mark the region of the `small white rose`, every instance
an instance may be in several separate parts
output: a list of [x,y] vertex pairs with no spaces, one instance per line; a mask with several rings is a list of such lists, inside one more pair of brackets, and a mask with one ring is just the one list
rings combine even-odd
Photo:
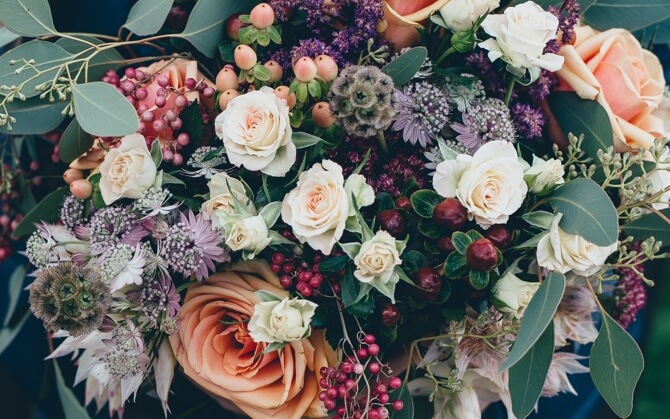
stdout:
[[542,195],[551,192],[556,186],[564,183],[564,177],[565,172],[562,163],[557,159],[544,160],[536,156],[533,156],[533,164],[530,168],[526,170],[524,176],[531,192],[537,195]]
[[144,192],[153,186],[156,180],[157,168],[152,158],[144,137],[140,134],[132,134],[122,138],[120,146],[109,151],[105,157],[99,168],[101,176],[99,185],[104,202],[108,205],[121,198],[127,198],[138,199],[142,197]]
[[246,190],[242,182],[222,172],[214,175],[208,184],[210,195],[210,199],[204,202],[201,207],[201,211],[206,219],[211,220],[212,224],[216,228],[221,228],[227,223],[226,219],[232,215],[243,213],[243,209],[235,209],[235,200],[245,206],[244,211],[256,216],[256,208],[246,194]]
[[[268,236],[269,232],[264,220],[261,216],[245,217],[234,217],[238,220],[226,227],[227,237],[225,243],[231,250],[236,251],[244,250],[252,253],[248,259],[254,258],[253,257],[267,247],[271,240]],[[229,221],[233,220],[232,216]]]
[[530,74],[530,82],[535,81],[539,76],[541,68],[554,72],[559,70],[563,65],[564,57],[551,53],[543,53],[544,48],[549,41],[556,38],[559,20],[552,14],[544,10],[538,5],[530,0],[526,2],[506,9],[504,14],[488,15],[484,20],[481,25],[485,32],[492,37],[484,42],[478,43],[480,47],[489,51],[488,56],[491,61],[501,59],[508,63],[508,70],[517,76],[523,76],[527,68]]
[[439,9],[439,13],[449,29],[454,32],[467,30],[471,28],[474,22],[486,13],[495,9],[499,6],[500,0],[451,0]]
[[524,281],[515,276],[512,272],[507,271],[496,283],[492,288],[492,295],[505,306],[501,307],[495,307],[502,312],[511,313],[516,319],[521,319],[524,311],[540,285],[538,282],[533,283]]
[[[356,199],[356,203],[359,209],[370,205],[375,202],[375,196],[373,188],[366,182],[366,178],[364,176],[357,174],[352,174],[347,179],[344,186],[348,199],[353,195]],[[350,202],[349,216],[355,216],[355,210],[353,201]]]
[[308,337],[311,332],[310,322],[318,305],[308,300],[300,299],[291,299],[287,297],[280,301],[267,301],[259,303],[254,306],[254,311],[249,321],[248,330],[250,335],[255,342],[282,343],[300,340]]
[[559,227],[559,223],[563,215],[559,212],[554,218],[548,233],[540,239],[536,252],[538,264],[543,267],[562,273],[572,271],[579,276],[589,276],[600,270],[604,264],[608,256],[617,250],[618,243],[616,242],[608,246],[598,246],[589,242],[579,235],[568,234]]
[[281,214],[284,221],[291,226],[296,237],[302,243],[308,243],[313,249],[322,251],[326,256],[330,254],[335,243],[342,237],[350,209],[350,201],[345,190],[342,169],[337,163],[324,159],[321,163],[317,163],[307,171],[300,174],[296,187],[283,198]]
[[358,280],[365,283],[369,283],[374,286],[379,285],[394,284],[399,281],[398,275],[394,273],[394,268],[402,263],[400,256],[402,248],[399,250],[394,237],[384,230],[379,230],[371,239],[364,242],[354,260],[356,268],[354,275]]
[[289,120],[289,108],[285,100],[279,98],[274,94],[273,89],[266,86],[260,89],[238,96],[230,101],[226,109],[215,119],[215,128],[217,136],[222,139],[230,162],[236,166],[242,166],[252,171],[259,171],[271,176],[284,176],[296,161],[296,148],[291,140],[292,132]]
[[447,160],[438,164],[433,179],[433,186],[436,192],[445,198],[456,197],[468,211],[469,218],[475,220],[482,228],[487,229],[494,224],[506,223],[510,216],[520,208],[527,193],[528,188],[524,180],[523,166],[519,161],[516,151],[511,143],[504,141],[492,141],[485,144],[472,156],[461,154],[454,160]]

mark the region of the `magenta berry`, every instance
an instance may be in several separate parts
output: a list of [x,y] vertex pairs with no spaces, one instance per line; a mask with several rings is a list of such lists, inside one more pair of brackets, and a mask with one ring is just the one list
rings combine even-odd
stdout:
[[378,355],[380,351],[380,346],[374,343],[368,346],[367,351],[371,356],[376,356]]
[[197,83],[195,79],[189,77],[184,80],[184,85],[188,90],[193,89],[195,88]]
[[389,382],[389,386],[393,389],[395,389],[400,388],[402,384],[402,380],[398,377],[393,377]]
[[156,79],[156,83],[161,87],[166,87],[169,83],[169,79],[164,75],[159,75]]

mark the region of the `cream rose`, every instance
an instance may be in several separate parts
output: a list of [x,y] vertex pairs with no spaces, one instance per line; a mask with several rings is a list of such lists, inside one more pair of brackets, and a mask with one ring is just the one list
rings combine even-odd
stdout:
[[308,170],[300,174],[296,187],[284,197],[281,211],[282,219],[291,226],[296,237],[303,243],[307,243],[313,248],[329,255],[334,245],[341,237],[344,231],[350,208],[350,201],[345,190],[342,169],[337,163],[329,160],[324,160]]
[[[370,205],[374,203],[375,197],[374,190],[367,182],[364,176],[357,174],[351,174],[346,181],[344,187],[348,198],[354,197],[357,205],[359,209]],[[355,214],[354,201],[350,202],[349,216],[354,216]]]
[[318,305],[308,300],[285,297],[283,300],[278,299],[275,301],[266,301],[256,304],[248,326],[249,334],[255,342],[277,343],[283,343],[300,340],[309,337],[311,330],[310,322]]
[[474,22],[486,13],[495,9],[499,6],[500,0],[451,0],[439,9],[440,15],[446,24],[448,28],[454,32],[467,30],[471,28]]
[[230,162],[236,166],[242,166],[252,171],[259,171],[271,176],[284,176],[295,162],[296,158],[296,148],[291,140],[292,132],[289,120],[289,108],[285,100],[279,98],[274,94],[273,89],[266,86],[258,90],[241,95],[231,100],[226,109],[215,119],[215,128],[218,137],[222,139]]
[[230,224],[230,227],[226,226],[227,236],[225,243],[231,250],[236,251],[244,250],[251,253],[246,259],[250,259],[267,247],[271,240],[268,236],[269,232],[265,222],[261,216],[254,216],[252,217],[233,217],[238,219]]
[[559,223],[563,215],[559,212],[554,218],[548,233],[540,239],[536,253],[538,264],[543,267],[562,273],[572,271],[579,276],[589,276],[600,270],[608,256],[617,250],[617,241],[608,246],[598,246],[589,242],[580,236],[567,233],[560,228]]
[[524,180],[524,167],[519,161],[514,147],[511,143],[503,141],[492,141],[482,146],[473,156],[461,154],[454,160],[447,160],[438,164],[433,179],[433,185],[436,192],[445,198],[452,197],[457,197],[463,206],[468,210],[469,218],[475,220],[482,228],[486,229],[492,225],[504,223],[508,220],[510,215],[517,211],[521,206],[526,195],[528,188]]
[[526,170],[524,176],[531,192],[537,195],[542,195],[551,192],[556,186],[564,183],[564,177],[565,172],[562,163],[557,159],[544,160],[536,156],[533,156],[533,164],[530,168]]
[[370,285],[378,290],[395,302],[394,296],[395,286],[399,281],[399,275],[393,270],[402,263],[400,256],[405,246],[404,242],[396,241],[387,231],[379,230],[373,237],[362,244],[357,254],[354,258],[354,263],[356,267],[354,274],[355,278],[362,282]]
[[535,81],[539,76],[541,69],[556,71],[563,67],[563,57],[552,53],[542,53],[548,41],[556,38],[558,23],[558,19],[552,14],[544,10],[538,5],[530,0],[517,6],[506,8],[504,14],[488,15],[480,25],[491,38],[479,44],[481,48],[488,50],[488,56],[491,61],[501,59],[508,63],[507,70],[519,77],[523,76],[527,68],[530,74],[530,82]]
[[143,193],[153,186],[156,180],[157,168],[151,156],[144,137],[140,134],[132,134],[122,138],[119,147],[112,149],[108,152],[99,168],[101,176],[99,185],[104,202],[108,205],[121,198],[127,198],[138,199],[142,197]]
[[246,194],[246,190],[242,182],[222,172],[214,175],[208,183],[210,195],[210,199],[204,202],[201,207],[201,211],[204,215],[206,219],[212,220],[212,225],[216,228],[223,227],[226,223],[226,219],[236,213],[235,206],[235,201],[239,202],[245,206],[247,212],[256,215],[256,208]]
[[515,318],[520,319],[524,311],[540,285],[540,282],[527,282],[520,279],[509,271],[500,278],[492,288],[492,295],[504,306],[496,307],[499,311],[512,314]]

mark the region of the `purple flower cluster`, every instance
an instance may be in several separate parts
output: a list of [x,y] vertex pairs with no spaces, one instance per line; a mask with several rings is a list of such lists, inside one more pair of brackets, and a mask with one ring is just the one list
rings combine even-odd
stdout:
[[[638,313],[645,305],[647,300],[647,296],[644,282],[640,275],[644,273],[645,268],[643,264],[636,266],[637,272],[629,268],[622,268],[618,270],[619,278],[615,286],[614,292],[615,308],[613,316],[622,327],[626,328],[635,321]],[[640,247],[639,243],[631,247],[639,251]],[[640,258],[645,257],[641,254]]]
[[532,107],[531,105],[523,103],[516,103],[511,106],[511,112],[514,123],[520,134],[529,139],[542,138],[542,131],[543,127],[546,122],[546,118],[540,109]]

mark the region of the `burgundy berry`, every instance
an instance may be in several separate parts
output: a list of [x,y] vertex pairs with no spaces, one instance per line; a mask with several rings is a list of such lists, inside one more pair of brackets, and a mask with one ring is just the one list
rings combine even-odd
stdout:
[[402,238],[405,234],[405,219],[399,211],[392,209],[382,211],[377,214],[377,220],[381,228],[382,229],[387,231],[393,236],[398,239]]
[[382,323],[385,327],[391,327],[396,325],[399,321],[401,317],[401,314],[398,308],[395,304],[386,303],[383,308],[381,313],[381,317]]
[[469,245],[466,251],[466,258],[469,265],[474,269],[478,271],[488,271],[498,264],[498,257],[495,245],[488,238],[483,238],[475,241]]
[[438,226],[447,228],[453,231],[457,231],[461,229],[466,222],[468,218],[467,210],[460,202],[457,198],[447,198],[436,206],[433,211],[433,220]]
[[489,228],[486,232],[486,237],[497,247],[501,249],[505,249],[511,244],[513,237],[513,232],[509,229],[503,225],[497,224]]
[[429,300],[434,300],[438,296],[442,283],[442,276],[434,269],[427,266],[416,271],[413,276],[414,282],[420,289],[414,288],[414,292],[417,297],[423,298]]
[[396,207],[407,211],[411,211],[412,210],[412,206],[411,202],[409,198],[405,196],[401,196],[397,198],[396,197],[395,203]]

